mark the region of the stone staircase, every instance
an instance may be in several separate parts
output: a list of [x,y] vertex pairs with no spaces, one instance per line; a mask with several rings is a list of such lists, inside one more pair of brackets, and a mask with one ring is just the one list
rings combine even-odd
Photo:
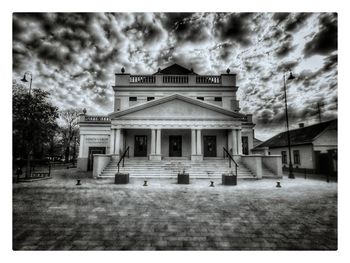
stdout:
[[[235,172],[233,163],[231,168],[229,168],[228,159],[224,159],[214,158],[196,162],[182,158],[178,158],[164,159],[160,161],[151,161],[146,158],[133,158],[125,158],[125,166],[120,168],[120,173],[129,173],[130,177],[137,178],[176,178],[178,173],[184,171],[190,174],[190,178],[196,179],[221,178],[222,173]],[[117,171],[117,161],[111,161],[105,168],[99,177],[100,178],[104,178],[113,177]],[[251,172],[242,162],[238,162],[238,179],[255,179],[254,175]]]

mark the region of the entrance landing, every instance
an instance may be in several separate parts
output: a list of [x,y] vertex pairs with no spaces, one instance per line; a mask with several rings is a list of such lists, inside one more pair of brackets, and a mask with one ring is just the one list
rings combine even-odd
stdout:
[[[227,159],[207,159],[203,161],[194,162],[188,159],[183,159],[187,157],[169,158],[159,161],[153,161],[141,158],[135,158],[125,159],[125,166],[120,168],[120,173],[129,173],[130,177],[149,178],[176,178],[178,173],[184,172],[189,173],[191,178],[196,179],[221,178],[223,173],[227,173],[234,172],[234,167],[229,168],[229,164]],[[99,178],[104,178],[113,177],[117,171],[117,161],[111,161],[104,170]],[[243,164],[239,162],[238,175],[238,179],[255,179],[254,175]]]

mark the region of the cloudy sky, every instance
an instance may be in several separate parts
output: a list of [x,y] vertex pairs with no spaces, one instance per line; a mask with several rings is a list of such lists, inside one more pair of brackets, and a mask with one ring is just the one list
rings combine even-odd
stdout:
[[151,74],[164,67],[176,63],[195,70],[198,74],[224,74],[227,68],[236,73],[238,78],[238,99],[243,113],[252,113],[256,128],[256,137],[264,140],[281,131],[285,131],[283,84],[283,71],[291,69],[297,79],[287,83],[291,126],[296,127],[300,121],[310,125],[318,121],[317,102],[321,105],[322,120],[337,118],[337,15],[332,13],[95,13],[85,14],[63,13],[28,14],[18,13],[13,15],[13,80],[19,82],[24,72],[29,71],[33,73],[33,88],[40,88],[50,91],[53,103],[60,108],[87,108],[89,114],[109,114],[113,108],[113,91],[114,73],[119,72],[122,66],[132,74]]

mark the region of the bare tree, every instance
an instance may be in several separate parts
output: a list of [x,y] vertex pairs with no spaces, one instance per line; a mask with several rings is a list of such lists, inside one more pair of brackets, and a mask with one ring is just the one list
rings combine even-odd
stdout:
[[[81,109],[75,109],[72,108],[60,111],[61,128],[63,144],[64,145],[64,149],[65,163],[70,161],[72,144],[73,142],[73,151],[74,155],[75,155],[75,150],[79,129],[78,128],[78,118],[79,114],[81,111]],[[74,156],[73,155],[73,160],[75,157],[77,156]]]

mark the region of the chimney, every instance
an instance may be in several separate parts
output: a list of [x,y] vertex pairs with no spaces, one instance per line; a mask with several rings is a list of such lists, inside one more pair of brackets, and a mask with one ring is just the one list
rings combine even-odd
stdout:
[[299,128],[303,128],[304,127],[304,123],[299,123]]
[[250,124],[251,123],[253,122],[252,118],[252,114],[246,114],[247,120]]

